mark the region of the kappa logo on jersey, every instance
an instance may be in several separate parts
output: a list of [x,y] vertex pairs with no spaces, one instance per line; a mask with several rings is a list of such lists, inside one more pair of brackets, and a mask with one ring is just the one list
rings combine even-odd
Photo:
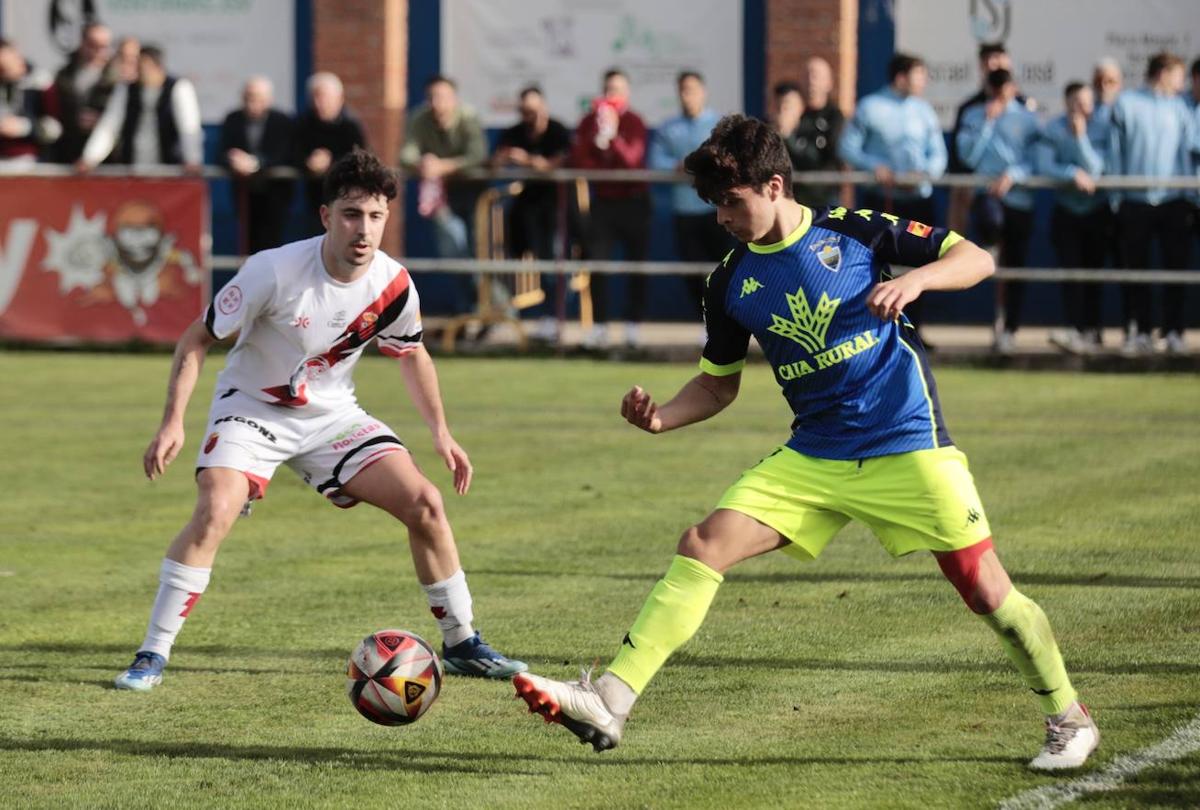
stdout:
[[239,286],[235,284],[230,284],[223,289],[217,303],[218,310],[225,315],[229,315],[237,311],[241,306],[243,299],[243,295]]
[[831,236],[813,243],[809,248],[824,267],[832,272],[837,272],[840,268],[840,264],[842,256],[839,236]]
[[772,313],[773,323],[768,327],[768,331],[798,343],[813,355],[825,348],[826,334],[841,300],[829,298],[827,293],[823,291],[815,309],[811,308],[802,287],[797,290],[796,295],[784,294],[792,316],[792,321]]
[[305,315],[299,315],[289,324],[293,327],[303,329],[307,329],[311,322],[310,317]]
[[750,277],[744,280],[743,280],[741,292],[739,298],[743,298],[765,287],[757,279]]
[[909,223],[906,229],[907,232],[921,238],[928,238],[932,231],[932,227],[914,220]]

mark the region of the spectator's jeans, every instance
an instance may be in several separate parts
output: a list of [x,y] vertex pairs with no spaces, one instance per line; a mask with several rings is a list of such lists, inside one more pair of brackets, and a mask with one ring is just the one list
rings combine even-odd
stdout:
[[[558,214],[557,201],[552,188],[548,194],[542,189],[537,189],[534,195],[520,194],[512,203],[508,211],[507,232],[507,253],[509,258],[520,259],[530,256],[535,259],[549,260],[554,258],[555,240],[558,236]],[[524,310],[522,314],[528,316],[554,316],[557,311],[557,276],[553,274],[542,274],[540,283],[547,299],[542,303]]]
[[[922,197],[902,196],[891,200],[874,189],[863,189],[860,194],[860,205],[865,208],[893,214],[900,217],[930,225],[935,224],[935,212],[932,197]],[[923,322],[923,300],[919,298],[905,306],[904,313],[913,326],[919,329]]]
[[[1004,219],[1001,235],[999,262],[1002,267],[1022,268],[1027,266],[1028,249],[1033,229],[1033,212],[1014,208],[1003,205]],[[1020,317],[1025,295],[1026,283],[1022,281],[1012,281],[1004,283],[1003,301],[1005,306],[1004,331],[1015,332],[1020,324]]]
[[[715,267],[738,242],[717,222],[715,210],[701,214],[677,215],[674,219],[674,225],[677,253],[682,261],[712,263]],[[702,317],[702,301],[705,282],[705,275],[689,275],[684,277],[690,300],[697,317]]]
[[[1113,227],[1113,217],[1107,202],[1102,202],[1093,210],[1083,214],[1074,213],[1062,207],[1055,206],[1052,221],[1052,240],[1060,265],[1065,268],[1079,268],[1098,269],[1104,268],[1109,248],[1109,236]],[[1080,332],[1099,336],[1102,325],[1102,296],[1103,288],[1101,284],[1068,282],[1061,286],[1068,324]]]
[[[1146,269],[1152,267],[1152,243],[1157,239],[1163,269],[1187,269],[1192,247],[1192,206],[1184,199],[1175,199],[1158,205],[1126,201],[1121,204],[1118,214],[1118,223],[1123,264],[1128,269]],[[1152,287],[1146,284],[1123,284],[1122,288],[1123,316],[1126,327],[1147,336],[1155,325],[1152,303]],[[1182,335],[1186,325],[1185,318],[1186,285],[1164,285],[1164,314],[1162,325],[1164,333],[1176,332]]]
[[[470,258],[475,255],[471,239],[472,230],[469,223],[473,220],[476,195],[472,189],[452,188],[448,190],[448,204],[430,218],[434,233],[435,242],[439,258],[446,259]],[[455,273],[453,313],[460,314],[472,312],[478,297],[478,274]]]
[[[587,226],[587,258],[595,260],[611,260],[617,243],[623,245],[625,261],[644,262],[648,254],[651,205],[648,195],[632,197],[604,198],[599,197],[592,200]],[[627,305],[623,314],[628,321],[640,322],[644,316],[646,276],[640,272],[628,275]],[[594,322],[598,324],[607,323],[610,319],[607,274],[596,273],[591,275],[590,285],[592,293]]]

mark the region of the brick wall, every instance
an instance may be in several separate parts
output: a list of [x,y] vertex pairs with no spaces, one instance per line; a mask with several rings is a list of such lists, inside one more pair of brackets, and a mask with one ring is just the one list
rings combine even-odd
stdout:
[[[366,130],[369,147],[388,164],[395,165],[403,133],[407,74],[407,24],[408,0],[311,0],[313,5],[314,53],[314,71],[331,71],[340,77],[345,87],[348,107],[360,118]],[[402,207],[398,204],[393,207],[384,243],[385,250],[398,252],[400,245]]]
[[848,113],[854,108],[857,60],[858,0],[768,0],[766,27],[766,86],[763,91],[766,109],[771,110],[771,87],[783,80],[800,81],[804,63],[810,56],[822,56],[832,65],[835,77],[835,97],[843,111]]

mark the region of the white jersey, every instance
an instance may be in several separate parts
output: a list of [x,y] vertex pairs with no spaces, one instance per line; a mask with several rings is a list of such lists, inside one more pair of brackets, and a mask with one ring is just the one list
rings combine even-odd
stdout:
[[217,397],[228,396],[231,389],[267,403],[295,409],[301,415],[327,413],[356,403],[351,373],[366,344],[375,338],[382,353],[399,357],[419,347],[422,331],[418,295],[405,267],[378,249],[366,274],[351,283],[338,282],[327,273],[320,255],[324,235],[261,252],[249,257],[234,278],[220,292],[205,313],[205,324],[214,338],[222,339],[240,330],[240,334],[217,381]]

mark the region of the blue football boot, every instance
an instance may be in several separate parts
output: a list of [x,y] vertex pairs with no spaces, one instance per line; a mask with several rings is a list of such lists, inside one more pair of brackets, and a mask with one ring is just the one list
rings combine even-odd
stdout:
[[156,653],[144,651],[140,651],[135,654],[135,659],[128,669],[114,680],[114,684],[117,689],[140,691],[148,691],[162,682],[162,674],[167,662],[164,657]]
[[495,679],[509,679],[519,673],[525,672],[528,668],[524,662],[508,658],[493,649],[482,639],[478,631],[473,636],[451,647],[443,645],[442,658],[445,671],[452,674]]

